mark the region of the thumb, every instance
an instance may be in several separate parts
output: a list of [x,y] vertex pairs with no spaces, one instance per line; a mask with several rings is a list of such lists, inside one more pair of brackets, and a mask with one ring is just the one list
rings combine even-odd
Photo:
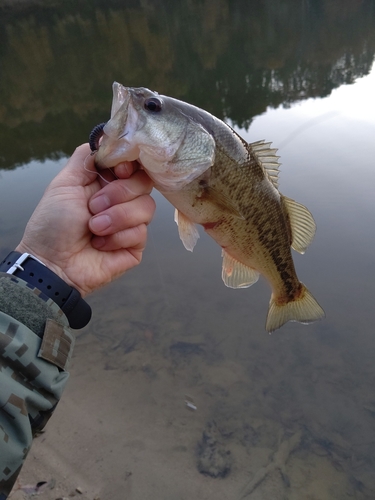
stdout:
[[97,177],[97,172],[94,163],[94,158],[91,154],[91,151],[88,142],[77,147],[68,161],[66,165],[51,183],[55,186],[75,186],[80,185],[85,186],[91,184]]

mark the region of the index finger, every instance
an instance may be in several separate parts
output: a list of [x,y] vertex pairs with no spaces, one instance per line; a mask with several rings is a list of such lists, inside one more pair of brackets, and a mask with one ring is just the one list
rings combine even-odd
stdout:
[[153,186],[153,182],[144,171],[139,170],[128,179],[118,179],[106,185],[99,191],[94,194],[89,201],[89,208],[92,214],[97,214],[105,210],[112,206],[130,201],[140,196],[151,193]]
[[90,149],[87,143],[77,147],[64,167],[51,183],[52,186],[64,186],[81,185],[85,186],[92,183],[97,178],[97,173],[94,165],[93,158],[90,154]]

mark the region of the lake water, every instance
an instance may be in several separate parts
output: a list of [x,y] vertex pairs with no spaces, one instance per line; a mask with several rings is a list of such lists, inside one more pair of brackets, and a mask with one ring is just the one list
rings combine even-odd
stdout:
[[264,330],[270,291],[264,279],[245,291],[228,289],[221,281],[221,249],[203,232],[193,253],[186,252],[178,237],[172,208],[159,193],[153,192],[157,207],[142,265],[88,298],[93,308],[93,321],[79,333],[72,368],[72,382],[46,431],[48,447],[59,448],[59,440],[70,446],[70,453],[61,452],[55,466],[69,461],[70,471],[84,467],[83,481],[94,484],[101,499],[258,499],[271,500],[375,499],[375,253],[374,194],[375,68],[371,70],[375,52],[375,3],[371,1],[314,0],[273,2],[217,1],[128,1],[71,1],[1,2],[0,65],[0,245],[3,256],[17,244],[30,214],[50,181],[63,165],[75,146],[86,141],[93,126],[109,118],[114,79],[128,86],[144,86],[198,105],[230,123],[247,141],[271,140],[281,156],[280,191],[308,207],[317,222],[317,234],[305,255],[293,254],[298,274],[326,311],[326,319],[307,326],[290,322],[270,336]]

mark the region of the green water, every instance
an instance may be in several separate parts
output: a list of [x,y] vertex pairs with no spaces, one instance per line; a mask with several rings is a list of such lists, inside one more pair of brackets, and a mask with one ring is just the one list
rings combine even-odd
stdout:
[[[108,119],[111,105],[111,84],[115,80],[127,86],[145,86],[202,107],[234,126],[247,141],[266,139],[278,147],[281,158],[280,192],[306,205],[313,214],[319,230],[305,256],[293,254],[298,274],[325,309],[326,319],[308,326],[290,323],[270,336],[264,330],[270,290],[263,280],[247,290],[229,290],[222,284],[220,249],[203,232],[193,254],[186,252],[179,240],[171,206],[156,192],[157,213],[149,229],[149,240],[142,265],[88,299],[94,310],[93,322],[78,337],[72,376],[78,383],[83,372],[95,362],[97,378],[113,377],[124,385],[124,399],[134,389],[139,397],[131,410],[141,436],[154,432],[140,453],[136,445],[128,449],[134,471],[129,500],[191,498],[288,500],[375,499],[375,440],[374,215],[375,211],[374,190],[375,70],[371,70],[375,52],[375,2],[363,0],[245,1],[206,0],[176,1],[70,1],[0,2],[0,167],[0,247],[4,255],[18,243],[27,220],[44,189],[77,145],[86,141],[93,126]],[[103,485],[102,498],[120,498],[127,479],[120,475],[113,481],[107,466],[93,470]],[[110,404],[111,425],[118,425],[117,442],[128,442],[127,428],[115,423],[127,409],[120,404]],[[161,464],[145,478],[136,474],[138,462],[145,460],[145,449]],[[198,409],[190,411],[185,405],[186,393]],[[152,498],[146,491],[151,482],[157,493]],[[103,445],[100,454],[107,454],[114,443]],[[116,447],[120,463],[125,453]],[[176,440],[173,448],[164,437]]]

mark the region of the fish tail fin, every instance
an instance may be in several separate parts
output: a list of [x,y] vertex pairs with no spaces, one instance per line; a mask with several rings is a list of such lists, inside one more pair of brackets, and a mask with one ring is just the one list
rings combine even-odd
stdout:
[[325,315],[324,311],[302,282],[299,296],[292,301],[281,305],[277,304],[272,293],[270,301],[266,324],[266,330],[270,333],[279,328],[288,321],[297,321],[306,324],[313,322],[324,317]]

